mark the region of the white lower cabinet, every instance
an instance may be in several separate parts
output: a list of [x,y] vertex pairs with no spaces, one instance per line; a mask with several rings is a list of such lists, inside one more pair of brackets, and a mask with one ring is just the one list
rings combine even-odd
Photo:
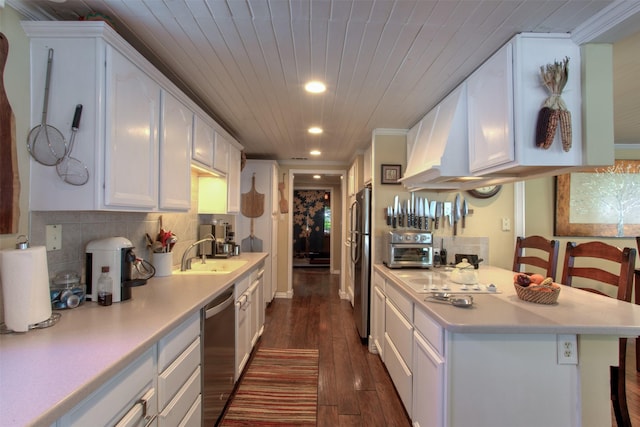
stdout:
[[200,365],[201,361],[200,340],[200,312],[198,311],[160,340],[128,366],[56,422],[57,427],[76,426],[116,426],[121,427],[172,426],[201,426],[201,384]]
[[413,346],[413,402],[412,419],[414,427],[444,426],[444,401],[445,391],[444,382],[445,362],[443,357],[435,351],[420,332],[417,329],[414,333]]
[[265,316],[264,291],[263,285],[265,266],[264,262],[251,270],[247,275],[239,279],[235,286],[236,303],[235,307],[236,315],[236,351],[235,380],[237,381],[241,375],[248,361],[252,351],[257,341],[263,330]]
[[385,295],[383,289],[376,284],[375,281],[376,274],[374,272],[374,284],[372,302],[371,337],[372,337],[373,345],[383,361],[383,363],[385,359],[384,335],[385,329]]
[[[134,426],[145,426],[145,421],[141,405],[138,401],[144,398],[149,397],[145,404],[147,416],[154,417],[157,413],[157,399],[155,395],[155,372],[156,348],[154,345],[122,371],[89,396],[72,410],[58,420],[57,426],[111,426],[126,418],[125,425]],[[136,420],[132,419],[136,414],[140,418]]]

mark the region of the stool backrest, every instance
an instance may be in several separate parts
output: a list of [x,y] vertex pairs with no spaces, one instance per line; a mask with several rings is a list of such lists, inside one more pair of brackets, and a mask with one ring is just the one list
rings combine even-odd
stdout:
[[[617,287],[616,299],[630,302],[631,298],[634,276],[636,252],[636,248],[620,248],[598,241],[577,244],[573,242],[567,242],[561,283],[573,287],[573,278],[578,277],[588,279],[609,285]],[[605,293],[589,287],[578,286],[582,289],[597,293],[606,295]],[[595,260],[606,261],[599,263]]]
[[558,240],[549,240],[541,236],[534,235],[526,237],[517,237],[516,242],[513,266],[513,272],[520,272],[523,265],[535,266],[546,271],[546,277],[551,277],[555,281],[556,277],[559,246]]

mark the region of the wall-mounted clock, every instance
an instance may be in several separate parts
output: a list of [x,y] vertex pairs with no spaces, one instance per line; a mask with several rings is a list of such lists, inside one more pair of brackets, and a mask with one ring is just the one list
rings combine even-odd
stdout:
[[500,185],[495,185],[491,186],[485,186],[466,191],[472,196],[478,198],[484,199],[492,197],[497,194],[500,190],[502,186]]

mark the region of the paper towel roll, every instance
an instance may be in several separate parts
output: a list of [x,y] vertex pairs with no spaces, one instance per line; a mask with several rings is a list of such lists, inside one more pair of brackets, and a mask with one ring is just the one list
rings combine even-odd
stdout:
[[48,267],[46,250],[45,246],[37,246],[25,249],[5,250],[0,251],[0,280],[3,290],[4,320],[7,328],[17,332],[25,332],[29,330],[29,326],[51,318],[52,313],[49,286]]

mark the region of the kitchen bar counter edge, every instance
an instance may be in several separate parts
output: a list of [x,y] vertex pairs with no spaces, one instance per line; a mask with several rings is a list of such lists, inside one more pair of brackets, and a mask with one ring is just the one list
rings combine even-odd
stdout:
[[406,269],[390,269],[382,264],[375,264],[373,269],[394,283],[446,330],[456,333],[479,333],[502,334],[512,333],[533,334],[547,333],[558,334],[582,334],[623,336],[634,337],[640,335],[640,306],[601,296],[563,285],[556,305],[548,305],[531,303],[518,299],[512,282],[513,272],[492,266],[479,266],[479,282],[485,284],[494,283],[500,292],[495,294],[475,294],[471,291],[466,293],[474,296],[474,305],[470,308],[459,308],[440,303],[424,301],[428,294],[416,292],[408,283],[412,278],[412,273],[419,277],[430,270]]
[[217,275],[175,275],[151,278],[145,286],[134,288],[132,299],[104,307],[88,301],[76,309],[63,311],[60,321],[52,327],[20,334],[0,335],[0,425],[50,425],[143,353],[192,314],[200,309],[267,257],[268,253],[244,253],[233,259],[248,260],[246,264],[229,274]]

